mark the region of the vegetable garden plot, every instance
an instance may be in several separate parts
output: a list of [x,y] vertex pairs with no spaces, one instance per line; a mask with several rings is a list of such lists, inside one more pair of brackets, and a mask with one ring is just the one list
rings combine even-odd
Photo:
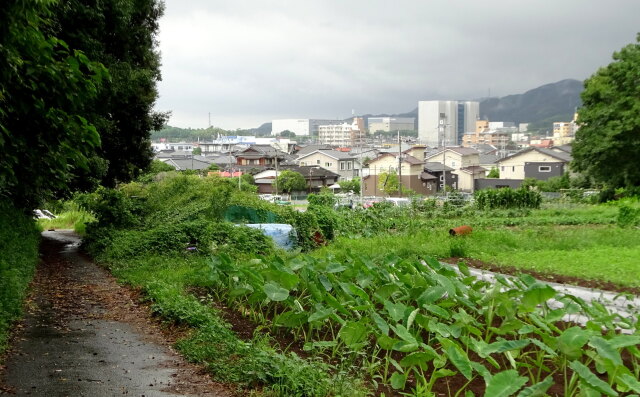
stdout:
[[[460,266],[460,272],[433,259],[408,260],[392,255],[376,260],[363,256],[352,255],[340,263],[329,257],[318,259],[303,255],[288,259],[236,261],[222,255],[211,259],[209,273],[213,292],[220,299],[241,309],[254,321],[274,331],[286,330],[305,342],[305,350],[333,358],[351,355],[373,384],[389,385],[400,391],[424,395],[437,390],[447,392],[447,383],[456,384],[457,389],[448,391],[452,395],[543,395],[547,393],[557,395],[640,393],[640,355],[637,316],[624,316],[598,304],[589,304],[580,298],[560,292],[529,277],[509,279],[498,277],[495,284],[474,278],[465,266]],[[583,316],[587,319],[585,327],[560,322],[567,315]],[[549,306],[550,298],[563,304],[561,308]],[[627,330],[628,336],[616,332],[618,328]]]

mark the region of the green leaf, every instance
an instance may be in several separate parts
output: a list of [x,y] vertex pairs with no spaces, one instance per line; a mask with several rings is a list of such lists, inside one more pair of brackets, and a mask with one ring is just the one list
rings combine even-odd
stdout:
[[622,366],[622,360],[619,352],[609,344],[609,342],[601,337],[597,336],[592,336],[589,342],[589,345],[596,349],[597,353],[602,357],[611,360],[612,363],[617,366]]
[[444,288],[450,298],[456,295],[456,289],[450,278],[446,276],[439,274],[434,274],[433,276],[434,278],[440,286]]
[[391,385],[394,389],[399,390],[400,390],[404,389],[407,378],[407,376],[408,375],[397,372],[395,372],[391,377],[390,379]]
[[283,288],[277,284],[273,282],[268,282],[263,286],[263,290],[269,299],[273,301],[283,301],[287,299],[289,295],[289,291]]
[[527,346],[531,343],[530,339],[524,339],[520,340],[503,340],[492,343],[487,346],[483,348],[482,353],[484,355],[496,353],[501,353],[513,350],[519,350]]
[[433,305],[427,304],[429,305],[423,305],[424,308],[428,311],[442,318],[446,319],[450,319],[452,317],[451,316],[450,312],[441,307],[437,305]]
[[320,304],[317,304],[315,308],[316,310],[309,316],[308,321],[309,323],[314,322],[319,322],[323,321],[328,318],[334,313],[334,309],[325,307]]
[[640,345],[640,336],[632,335],[616,335],[607,341],[613,348],[617,349],[632,346],[636,346]]
[[471,274],[468,267],[466,263],[462,261],[460,261],[457,265],[459,270],[461,274],[468,277],[472,275]]
[[402,325],[401,324],[397,324],[394,328],[394,326],[391,327],[394,331],[398,337],[399,337],[403,340],[412,344],[418,344],[418,342],[414,336]]
[[524,292],[521,302],[527,309],[532,310],[538,305],[543,303],[552,298],[556,296],[556,291],[551,287],[545,284],[536,284]]
[[429,352],[419,351],[421,352],[415,352],[411,353],[406,356],[400,361],[400,365],[406,368],[415,366],[419,366],[421,369],[426,370],[428,363],[433,360],[436,356]]
[[631,375],[627,374],[624,374],[618,377],[629,389],[630,389],[638,393],[640,393],[640,382],[636,378]]
[[583,353],[582,349],[589,339],[590,333],[581,328],[577,327],[572,327],[565,330],[561,335],[557,337],[558,349],[570,359],[576,359],[582,356]]
[[460,347],[455,344],[451,344],[446,350],[446,353],[449,358],[449,360],[463,375],[466,379],[471,380],[472,378],[472,369],[470,361],[466,354]]
[[546,396],[546,391],[554,384],[554,380],[550,375],[543,381],[535,384],[522,390],[518,395],[518,397],[542,397]]
[[384,335],[388,335],[389,333],[389,326],[385,320],[378,314],[375,312],[371,312],[371,316],[374,322],[378,328]]
[[507,370],[502,372],[498,373],[491,377],[486,387],[485,396],[498,397],[507,397],[512,395],[518,391],[527,381],[527,377],[519,376],[517,370]]
[[574,361],[569,364],[570,368],[587,384],[594,389],[608,396],[618,396],[618,393],[614,390],[605,382],[600,379],[594,374],[584,365],[578,361]]
[[350,348],[359,348],[365,342],[368,335],[368,328],[363,324],[361,322],[347,321],[345,325],[341,328],[338,335],[340,339],[342,339],[346,346]]
[[443,297],[446,293],[445,287],[437,286],[429,288],[420,295],[416,300],[420,305],[435,303],[435,302]]
[[410,329],[416,317],[419,312],[419,309],[414,309],[410,314],[407,319],[407,323],[406,328],[409,329]]
[[384,306],[387,311],[394,322],[398,322],[404,319],[404,314],[407,308],[407,306],[402,303],[393,303],[390,301],[385,301]]

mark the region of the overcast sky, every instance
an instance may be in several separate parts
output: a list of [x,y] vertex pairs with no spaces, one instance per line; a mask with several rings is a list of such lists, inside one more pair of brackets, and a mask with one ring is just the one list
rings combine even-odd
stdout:
[[211,125],[227,129],[250,128],[278,118],[348,118],[351,114],[400,113],[415,109],[419,100],[442,99],[473,99],[522,93],[538,86],[568,78],[584,80],[600,67],[610,63],[612,53],[635,40],[640,27],[640,0],[367,0],[272,0],[166,0],[166,11],[160,22],[159,46],[162,58],[162,76],[156,110],[173,112],[169,124],[180,127],[206,128],[211,113]]

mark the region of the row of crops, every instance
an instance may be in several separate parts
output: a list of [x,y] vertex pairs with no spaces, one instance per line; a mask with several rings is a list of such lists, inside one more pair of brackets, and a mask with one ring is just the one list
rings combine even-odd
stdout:
[[[408,259],[391,255],[376,260],[352,253],[339,262],[330,257],[320,259],[305,255],[267,260],[258,259],[237,261],[225,255],[214,256],[210,262],[211,292],[220,300],[236,308],[262,327],[276,334],[285,332],[304,342],[304,351],[325,357],[329,361],[349,355],[375,389],[391,388],[410,395],[428,396],[437,391],[446,395],[528,396],[561,395],[604,395],[611,396],[640,394],[640,336],[637,332],[638,317],[624,318],[598,303],[589,304],[578,298],[560,293],[528,276],[511,279],[499,278],[495,285],[472,277],[463,264],[458,271],[433,259]],[[588,321],[583,328],[570,320],[586,315]],[[560,303],[562,308],[553,309],[548,303],[551,298]]]

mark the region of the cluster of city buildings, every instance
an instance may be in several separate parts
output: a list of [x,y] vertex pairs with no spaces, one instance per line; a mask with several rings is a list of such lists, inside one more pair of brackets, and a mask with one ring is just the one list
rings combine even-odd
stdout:
[[[481,120],[478,101],[420,101],[418,105],[418,122],[412,117],[353,117],[350,121],[315,119],[287,119],[273,120],[271,137],[241,136],[225,136],[205,142],[153,143],[157,158],[179,170],[191,169],[196,170],[217,169],[220,176],[236,176],[246,173],[252,173],[261,193],[273,193],[273,183],[280,170],[289,169],[301,173],[308,182],[307,192],[317,191],[324,186],[336,187],[340,180],[361,178],[364,194],[370,196],[384,195],[380,184],[385,175],[396,174],[402,187],[424,195],[433,195],[447,188],[468,192],[489,187],[518,187],[525,178],[531,177],[543,180],[565,174],[571,159],[571,144],[577,128],[575,121],[554,123],[553,137],[535,138],[526,133],[526,125],[503,121]],[[392,138],[376,140],[370,138],[379,132],[412,131],[417,130],[417,139]],[[299,144],[296,137],[312,137],[311,143]],[[488,174],[495,169],[499,174],[499,178],[487,178]]]

